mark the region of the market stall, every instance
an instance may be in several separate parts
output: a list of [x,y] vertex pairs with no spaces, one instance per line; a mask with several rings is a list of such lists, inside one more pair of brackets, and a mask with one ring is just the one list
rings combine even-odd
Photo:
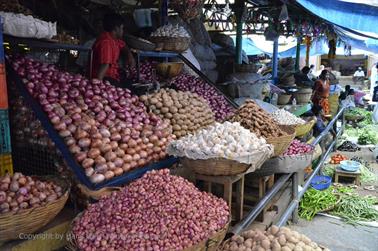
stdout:
[[[319,118],[300,116],[311,109],[309,92],[301,90],[292,91],[291,106],[279,106],[276,101],[279,93],[290,92],[275,86],[267,91],[274,101],[269,105],[260,100],[244,100],[240,107],[181,53],[190,47],[191,34],[183,26],[168,24],[160,26],[148,37],[149,41],[134,36],[134,53],[137,58],[137,67],[127,67],[126,73],[136,91],[113,86],[106,80],[95,79],[76,73],[67,60],[66,65],[49,61],[43,56],[37,58],[27,51],[36,48],[56,53],[86,50],[90,59],[92,53],[85,47],[65,42],[75,42],[64,34],[57,37],[60,41],[40,41],[41,37],[28,34],[21,36],[8,30],[5,45],[7,86],[9,101],[13,169],[0,177],[0,225],[7,227],[0,230],[0,244],[15,245],[21,234],[37,234],[67,211],[72,212],[63,231],[67,238],[62,243],[70,250],[329,250],[325,246],[283,226],[290,217],[295,224],[298,216],[311,220],[316,214],[328,212],[352,222],[377,219],[377,211],[371,207],[376,201],[368,197],[360,199],[354,192],[337,185],[321,191],[317,187],[330,185],[330,178],[317,175],[332,150],[338,143],[339,150],[363,148],[362,144],[377,144],[377,137],[367,129],[353,129],[346,127],[344,135],[350,142],[340,142],[339,137],[344,133],[345,117],[365,116],[361,125],[374,128],[364,111],[341,109],[316,138],[312,137],[314,123]],[[353,173],[343,162],[350,158],[341,153],[332,157],[328,167],[323,170],[338,181],[339,165],[343,172]],[[180,1],[174,1],[171,6],[186,21],[197,17],[202,2],[197,1],[191,6],[192,12],[181,8]],[[355,174],[357,185],[376,180],[369,168],[360,166]],[[325,144],[324,152],[318,152],[319,145],[334,127],[336,135],[331,144]],[[263,226],[264,231],[249,228],[258,221]],[[361,215],[352,215],[347,211],[351,208],[360,210]],[[15,12],[26,11],[18,5],[8,9]],[[273,207],[277,212],[274,217],[268,216]],[[31,20],[31,24],[35,22],[47,26],[52,24]],[[323,202],[314,204],[320,197]],[[172,62],[174,58],[184,62]],[[42,37],[51,39],[50,34]],[[299,192],[298,185],[304,186]]]

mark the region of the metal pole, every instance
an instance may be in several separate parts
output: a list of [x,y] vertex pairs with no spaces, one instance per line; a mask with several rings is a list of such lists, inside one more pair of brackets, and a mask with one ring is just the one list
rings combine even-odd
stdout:
[[[297,197],[298,199],[298,177],[299,177],[297,172],[294,172],[292,176],[292,198],[294,201]],[[298,221],[298,206],[296,206],[293,211],[292,213],[292,217],[293,223],[297,223]]]
[[278,39],[277,37],[274,41],[273,48],[273,62],[272,68],[273,80],[276,85],[278,82]]
[[230,231],[231,232],[235,234],[239,234],[241,232],[254,221],[261,212],[267,205],[277,193],[277,192],[281,190],[281,189],[289,179],[291,176],[291,174],[285,174],[279,178],[274,185],[258,203],[248,214],[243,220],[233,227]]
[[160,22],[161,26],[166,25],[168,22],[168,6],[169,0],[160,0]]
[[[317,166],[305,183],[302,189],[298,194],[298,197],[291,202],[285,212],[281,217],[277,224],[278,227],[285,225],[287,221],[292,213],[297,207],[300,200],[310,185],[312,180],[318,173],[328,156],[333,149],[333,148],[337,141],[333,141],[326,151],[326,153],[324,153],[322,158],[319,162]],[[340,136],[342,132],[342,130],[338,132],[336,137]]]
[[236,7],[235,11],[236,17],[236,44],[235,59],[235,63],[238,64],[242,64],[242,41],[243,25],[242,18],[244,5],[244,1],[242,0],[236,0],[235,3],[235,7]]
[[300,49],[302,38],[299,34],[299,36],[297,38],[296,54],[295,69],[297,71],[299,71],[300,57]]

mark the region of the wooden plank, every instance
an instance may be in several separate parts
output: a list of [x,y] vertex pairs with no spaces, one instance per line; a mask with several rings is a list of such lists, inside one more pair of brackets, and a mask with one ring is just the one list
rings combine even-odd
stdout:
[[236,213],[236,218],[239,222],[243,217],[244,201],[244,175],[236,184],[236,208],[237,212]]

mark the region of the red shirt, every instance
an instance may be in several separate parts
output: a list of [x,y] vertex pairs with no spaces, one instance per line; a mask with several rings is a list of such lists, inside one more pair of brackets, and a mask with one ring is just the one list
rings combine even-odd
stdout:
[[109,68],[105,74],[105,76],[115,79],[119,81],[119,70],[118,61],[121,49],[125,47],[125,43],[121,40],[113,38],[109,32],[103,32],[97,39],[93,46],[92,45],[93,52],[92,75],[92,77],[96,78],[101,64],[109,64]]

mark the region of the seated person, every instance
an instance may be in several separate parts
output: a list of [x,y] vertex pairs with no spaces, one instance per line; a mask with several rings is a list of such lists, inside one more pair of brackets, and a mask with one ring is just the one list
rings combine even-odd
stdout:
[[365,74],[363,70],[362,71],[362,67],[358,67],[357,72],[356,70],[353,76],[353,80],[354,84],[357,84],[357,82],[361,82],[363,84],[365,78]]
[[314,82],[310,79],[309,79],[308,75],[310,71],[310,69],[308,66],[304,66],[301,71],[294,74],[295,82],[298,86],[303,86],[312,88],[314,84]]

